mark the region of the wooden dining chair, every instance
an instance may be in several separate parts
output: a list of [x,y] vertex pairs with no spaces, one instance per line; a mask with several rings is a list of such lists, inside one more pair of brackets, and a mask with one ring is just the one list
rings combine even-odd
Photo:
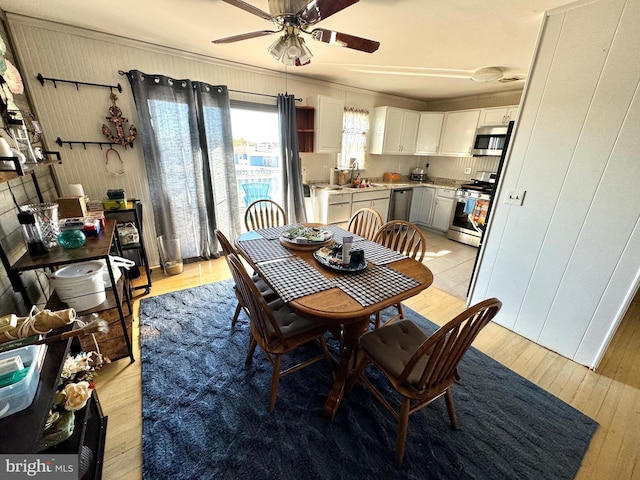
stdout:
[[[251,280],[242,263],[236,255],[232,253],[227,256],[235,283],[249,314],[251,336],[249,348],[245,363],[250,364],[257,345],[262,349],[273,368],[269,401],[269,411],[273,411],[276,401],[279,382],[280,378],[324,359],[330,367],[331,360],[324,336],[327,330],[327,326],[321,323],[308,320],[293,313],[283,301],[279,299],[269,303],[259,293],[255,284]],[[313,341],[317,342],[322,349],[322,353],[281,371],[282,356],[302,345]]]
[[[357,380],[361,380],[364,384],[394,417],[398,423],[398,431],[396,441],[396,465],[401,466],[404,455],[409,416],[431,403],[439,397],[444,396],[452,428],[457,429],[457,422],[451,388],[454,382],[460,379],[457,368],[460,361],[482,328],[495,317],[502,305],[498,299],[490,298],[470,307],[429,336],[410,320],[402,320],[375,330],[361,337],[359,350],[362,354],[347,389],[351,389]],[[369,364],[375,365],[386,377],[393,388],[402,397],[399,409],[394,408],[381,391],[362,372]]]
[[[410,222],[402,220],[392,220],[382,225],[375,234],[373,241],[416,260],[420,262],[424,259],[426,248],[426,240],[419,228]],[[393,306],[397,309],[398,313],[390,318],[386,323],[394,321],[400,318],[405,319],[402,303],[398,303]],[[381,321],[381,312],[377,312],[374,320],[375,328],[379,328]]]
[[286,225],[287,221],[284,209],[277,203],[272,200],[266,199],[260,199],[250,204],[247,208],[244,218],[245,226],[248,231],[259,229]]
[[[254,272],[250,277],[261,295],[268,302],[275,300],[279,297],[258,274]],[[237,255],[237,251],[222,232],[216,228],[215,233],[223,253],[223,254],[229,264],[229,254],[233,254]],[[243,309],[247,312],[247,308],[244,304],[241,296],[235,287],[234,291],[238,300],[232,321],[232,328],[237,323],[240,313]]]
[[381,215],[374,209],[365,207],[354,212],[349,221],[346,229],[350,232],[365,238],[372,241],[376,233],[382,224],[383,223]]

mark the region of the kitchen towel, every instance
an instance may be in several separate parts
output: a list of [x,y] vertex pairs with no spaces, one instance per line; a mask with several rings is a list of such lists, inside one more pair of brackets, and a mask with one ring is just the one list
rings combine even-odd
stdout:
[[465,205],[464,210],[463,210],[465,214],[469,214],[473,213],[474,210],[476,205],[476,199],[474,198],[467,198],[465,201]]

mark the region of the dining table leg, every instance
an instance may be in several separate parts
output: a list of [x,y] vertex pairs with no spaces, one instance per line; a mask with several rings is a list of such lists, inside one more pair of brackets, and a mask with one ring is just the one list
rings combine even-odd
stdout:
[[344,324],[342,335],[342,349],[337,369],[335,373],[334,382],[323,410],[325,416],[333,419],[344,396],[345,389],[351,373],[354,367],[354,362],[358,347],[360,337],[366,333],[369,329],[370,318],[368,316],[361,319]]

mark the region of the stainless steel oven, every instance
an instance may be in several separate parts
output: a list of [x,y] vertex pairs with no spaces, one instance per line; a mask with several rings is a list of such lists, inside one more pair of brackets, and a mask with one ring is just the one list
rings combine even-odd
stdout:
[[450,225],[447,234],[448,238],[463,243],[477,247],[479,246],[486,227],[488,213],[493,191],[493,184],[486,182],[476,182],[472,184],[463,185],[456,190],[452,211]]

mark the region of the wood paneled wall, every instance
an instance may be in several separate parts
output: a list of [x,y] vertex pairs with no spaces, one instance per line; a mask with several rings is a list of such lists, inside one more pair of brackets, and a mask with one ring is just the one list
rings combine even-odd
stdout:
[[497,199],[504,199],[506,189],[526,190],[523,206],[496,202],[471,301],[491,296],[499,297],[505,305],[496,321],[524,336],[584,365],[596,366],[638,288],[640,275],[640,209],[633,195],[640,177],[640,164],[637,157],[640,150],[640,64],[636,61],[640,43],[637,27],[640,22],[640,0],[604,0],[573,5],[548,14],[530,77]]

